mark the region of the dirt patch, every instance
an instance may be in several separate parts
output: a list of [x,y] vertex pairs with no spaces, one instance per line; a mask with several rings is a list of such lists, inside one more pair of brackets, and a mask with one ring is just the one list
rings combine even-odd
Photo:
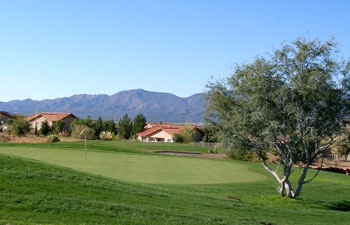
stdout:
[[156,153],[170,155],[182,156],[193,157],[210,158],[224,158],[227,156],[224,154],[209,154],[205,153],[191,152],[171,151],[161,150],[153,150],[150,152]]

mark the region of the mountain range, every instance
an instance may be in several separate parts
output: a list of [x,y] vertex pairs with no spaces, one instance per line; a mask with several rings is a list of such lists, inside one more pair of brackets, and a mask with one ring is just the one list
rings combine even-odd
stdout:
[[204,111],[205,101],[204,94],[200,93],[186,98],[182,98],[170,93],[153,92],[140,89],[134,90],[122,91],[112,95],[107,95],[103,94],[95,95],[80,94],[69,97],[43,100],[39,101],[30,99],[20,100],[15,100],[7,102],[0,102],[0,110],[6,111],[17,114],[29,115],[38,112],[69,112],[81,118],[86,118],[89,114],[94,120],[100,116],[104,119],[111,119],[118,121],[126,112],[132,119],[139,113],[143,114],[149,122],[174,122],[179,123],[189,121],[196,123],[202,123]]

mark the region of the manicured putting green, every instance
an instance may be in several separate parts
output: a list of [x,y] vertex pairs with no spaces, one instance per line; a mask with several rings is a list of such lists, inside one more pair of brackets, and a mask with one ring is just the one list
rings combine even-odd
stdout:
[[0,153],[43,161],[49,163],[67,167],[82,171],[104,176],[117,179],[145,183],[168,184],[203,184],[226,183],[235,183],[252,182],[264,180],[265,176],[249,170],[249,166],[242,164],[229,161],[204,159],[181,157],[176,157],[152,155],[140,154],[116,153],[93,151],[87,152],[87,158],[85,158],[85,152],[80,150],[66,150],[4,147],[0,149]]

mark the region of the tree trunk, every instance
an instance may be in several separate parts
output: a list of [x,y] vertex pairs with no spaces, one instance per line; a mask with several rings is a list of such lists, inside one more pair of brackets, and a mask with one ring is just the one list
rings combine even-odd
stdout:
[[310,165],[308,162],[307,164],[304,168],[301,176],[299,179],[297,188],[293,197],[295,198],[300,196],[301,190],[304,183],[305,178]]
[[280,183],[279,195],[284,197],[285,195],[285,182],[281,182],[283,183]]

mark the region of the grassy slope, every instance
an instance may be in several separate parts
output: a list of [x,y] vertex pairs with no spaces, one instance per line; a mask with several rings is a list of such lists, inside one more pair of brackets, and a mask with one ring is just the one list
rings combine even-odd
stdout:
[[[204,185],[156,185],[124,182],[82,173],[72,170],[27,160],[0,155],[0,224],[31,224],[43,223],[54,224],[216,224],[347,224],[350,219],[350,180],[348,176],[323,172],[319,176],[315,181],[304,187],[301,200],[292,200],[276,197],[276,184],[270,176],[267,181],[252,183]],[[266,175],[266,173],[259,164],[251,163],[240,163],[249,165],[253,171]],[[238,197],[243,201],[233,201],[227,198],[228,194]],[[63,145],[51,146],[56,148]],[[45,149],[50,145],[43,145]]]
[[62,150],[38,148],[0,147],[0,153],[4,153],[12,155],[34,159],[87,172],[118,179],[145,183],[178,184],[201,184],[224,183],[231,183],[252,182],[264,180],[266,177],[259,174],[248,170],[249,166],[227,160],[216,160],[182,157],[176,157],[152,154],[119,153],[103,151],[92,151],[85,154],[83,150]]

